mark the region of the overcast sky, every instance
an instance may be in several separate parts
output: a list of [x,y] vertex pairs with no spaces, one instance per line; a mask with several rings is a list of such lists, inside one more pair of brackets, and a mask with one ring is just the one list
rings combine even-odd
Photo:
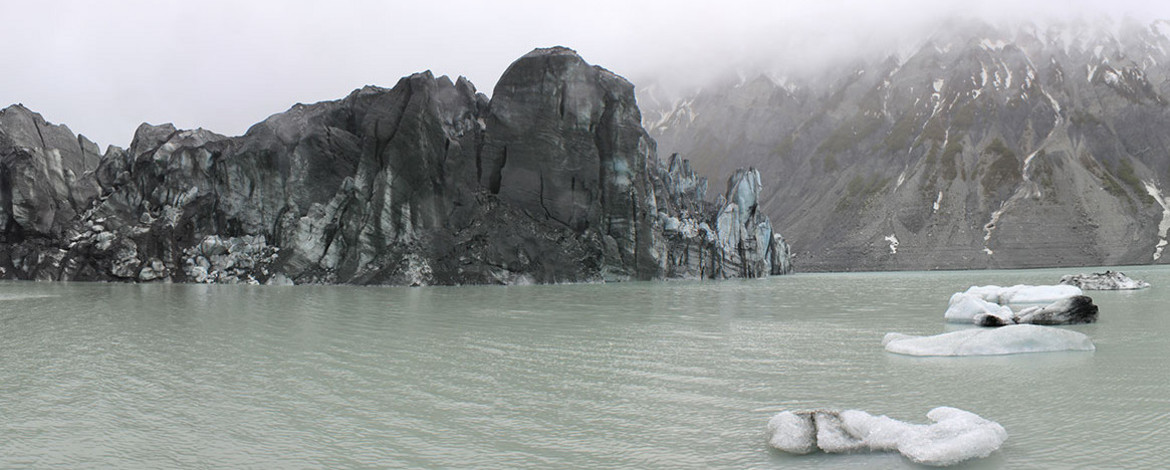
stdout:
[[756,57],[775,57],[791,62],[887,46],[894,37],[928,27],[941,18],[958,14],[996,21],[1015,17],[1127,15],[1145,19],[1170,18],[1170,3],[1156,0],[1062,1],[978,0],[805,1],[723,0],[714,2],[603,0],[580,2],[532,1],[324,1],[168,0],[108,1],[0,0],[0,45],[0,107],[21,102],[54,123],[64,124],[100,143],[127,146],[139,122],[172,122],[181,128],[203,127],[226,135],[241,135],[250,125],[297,103],[336,99],[365,84],[392,87],[401,76],[429,69],[437,75],[466,76],[487,95],[508,64],[533,48],[562,45],[574,48],[590,63],[601,65],[637,82],[657,71],[702,78]]

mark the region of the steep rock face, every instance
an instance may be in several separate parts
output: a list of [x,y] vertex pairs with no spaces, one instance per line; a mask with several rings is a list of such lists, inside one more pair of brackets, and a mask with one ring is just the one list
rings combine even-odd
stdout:
[[[31,146],[29,129],[51,127],[21,108],[9,108],[22,118],[0,128],[0,180],[5,258],[0,258],[0,276],[28,279],[214,282],[433,284],[560,282],[617,279],[754,276],[786,272],[787,258],[775,256],[787,248],[756,249],[758,228],[706,234],[700,239],[678,238],[710,252],[705,264],[667,269],[668,246],[662,220],[712,215],[680,212],[675,207],[705,207],[704,193],[685,190],[660,177],[668,172],[658,160],[653,142],[641,127],[631,83],[584,61],[568,48],[535,50],[508,68],[491,103],[467,81],[421,73],[404,78],[392,89],[365,87],[338,101],[295,106],[254,126],[243,136],[230,138],[204,130],[179,130],[170,125],[140,125],[128,150],[112,147],[99,159],[93,146],[59,127],[48,142]],[[657,188],[675,195],[676,205],[659,208],[654,194]],[[756,227],[767,220],[735,218],[737,226]],[[757,174],[751,200],[759,195]]]
[[796,257],[806,270],[852,270],[1026,267],[1162,263],[1170,222],[1166,188],[1170,183],[1170,146],[1163,131],[1170,123],[1170,60],[1166,22],[1099,27],[1082,23],[1005,30],[978,23],[950,23],[909,58],[866,61],[834,69],[815,79],[761,77],[709,88],[659,109],[645,109],[647,127],[663,151],[687,154],[700,171],[714,172],[752,165],[778,187],[764,195],[760,205],[800,249]]

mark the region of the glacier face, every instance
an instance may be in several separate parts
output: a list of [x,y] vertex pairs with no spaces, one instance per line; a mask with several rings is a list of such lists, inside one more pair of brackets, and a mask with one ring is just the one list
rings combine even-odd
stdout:
[[204,130],[179,130],[169,124],[140,126],[129,149],[112,148],[100,156],[95,144],[19,105],[0,110],[0,279],[131,281],[139,282],[424,284],[545,283],[685,277],[754,277],[791,272],[790,249],[759,206],[764,180],[753,168],[733,172],[722,204],[706,200],[706,182],[680,157],[662,162],[641,123],[632,83],[603,68],[590,65],[569,48],[555,47],[530,51],[507,68],[490,100],[468,81],[424,72],[402,78],[393,88],[364,87],[339,100],[294,106],[255,125],[243,136],[227,137]]

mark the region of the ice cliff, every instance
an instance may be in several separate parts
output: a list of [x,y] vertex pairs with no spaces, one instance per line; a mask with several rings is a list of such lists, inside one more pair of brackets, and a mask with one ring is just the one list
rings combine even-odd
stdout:
[[244,136],[226,137],[207,131],[142,124],[128,149],[111,147],[101,156],[95,144],[19,105],[0,110],[0,279],[401,284],[461,284],[651,279],[670,277],[751,277],[790,272],[789,248],[757,206],[763,186],[757,170],[736,171],[721,202],[706,201],[706,180],[695,175],[685,160],[659,161],[655,143],[642,127],[633,85],[622,77],[585,62],[572,49],[536,49],[513,63],[500,79],[490,100],[463,77],[455,81],[426,72],[403,78],[391,89],[367,86],[340,100],[297,106],[253,126]]

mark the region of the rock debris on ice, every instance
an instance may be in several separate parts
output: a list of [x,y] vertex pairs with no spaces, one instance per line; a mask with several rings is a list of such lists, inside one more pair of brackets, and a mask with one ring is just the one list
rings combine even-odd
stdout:
[[1090,297],[1081,295],[1061,299],[1043,306],[1031,306],[1006,316],[999,312],[978,314],[971,319],[975,325],[995,327],[1016,324],[1061,325],[1093,323],[1097,321],[1098,309]]
[[[1000,326],[1025,323],[1048,325],[1092,323],[1097,320],[1098,308],[1089,296],[1079,295],[1059,296],[1065,293],[1074,294],[1081,289],[1037,289],[1055,287],[1076,287],[1074,286],[1017,286],[1013,288],[998,288],[998,286],[973,287],[966,292],[953,294],[943,317],[950,323],[972,323],[982,326]],[[1008,303],[1019,305],[1030,305],[1014,312]],[[1057,299],[1048,302],[1053,296]]]

